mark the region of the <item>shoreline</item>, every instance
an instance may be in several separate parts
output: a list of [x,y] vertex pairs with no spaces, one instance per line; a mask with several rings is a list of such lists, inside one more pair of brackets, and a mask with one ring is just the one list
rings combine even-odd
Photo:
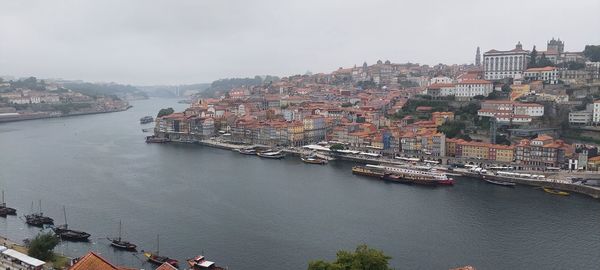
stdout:
[[[503,181],[513,182],[518,184],[539,187],[546,187],[568,191],[589,196],[594,199],[600,199],[600,187],[595,187],[579,184],[569,183],[562,180],[548,181],[518,178],[514,178],[499,176],[495,176],[493,177]],[[172,141],[172,143],[181,143],[185,144],[194,143],[205,146],[215,148],[226,150],[236,150],[249,146],[247,145],[241,145],[218,142],[207,140],[203,140],[201,141],[190,142],[184,141]],[[384,160],[373,158],[372,159],[364,157],[352,157],[341,154],[336,156],[337,159],[347,161],[365,163],[373,163],[377,164],[382,163],[386,163],[396,165],[405,165],[406,163],[389,159]],[[466,177],[484,181],[482,175],[469,172],[463,172],[457,171],[462,177]],[[290,155],[297,156],[301,156],[305,152],[292,149],[283,149],[283,152]]]
[[129,105],[125,108],[105,111],[89,112],[70,113],[65,115],[54,115],[50,114],[36,115],[32,115],[20,117],[18,116],[14,118],[10,117],[11,118],[0,118],[0,124],[3,123],[18,122],[22,121],[35,120],[43,119],[62,118],[78,116],[87,115],[99,114],[119,112],[126,111],[133,106]]

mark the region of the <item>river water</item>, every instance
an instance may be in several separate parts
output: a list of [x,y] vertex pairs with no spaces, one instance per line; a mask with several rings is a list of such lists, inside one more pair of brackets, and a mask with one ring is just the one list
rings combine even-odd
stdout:
[[[600,262],[600,201],[579,195],[567,197],[554,196],[530,187],[505,188],[467,179],[459,179],[454,187],[429,188],[386,183],[350,174],[351,162],[333,162],[326,166],[308,165],[295,158],[267,160],[223,150],[194,145],[146,144],[138,119],[145,115],[154,115],[161,108],[170,106],[180,110],[187,106],[172,99],[152,99],[132,102],[133,108],[123,112],[0,124],[0,188],[5,190],[7,204],[18,209],[19,216],[30,212],[32,201],[42,200],[42,209],[60,224],[64,222],[62,207],[66,207],[69,226],[92,233],[91,243],[63,243],[55,250],[70,256],[80,256],[89,251],[98,252],[116,264],[151,269],[155,267],[140,261],[141,255],[112,250],[105,237],[117,235],[119,219],[123,222],[123,236],[145,250],[155,250],[160,235],[160,253],[182,260],[200,254],[230,269],[306,269],[308,261],[316,259],[333,259],[338,249],[352,249],[363,242],[392,256],[391,266],[401,269],[444,269],[469,264],[482,269],[598,269]],[[16,240],[33,237],[40,229],[27,226],[19,217],[0,218],[0,234]]]

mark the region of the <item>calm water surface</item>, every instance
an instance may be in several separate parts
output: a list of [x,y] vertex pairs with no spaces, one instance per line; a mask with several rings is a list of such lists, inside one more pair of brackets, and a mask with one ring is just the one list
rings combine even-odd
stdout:
[[[305,269],[308,261],[315,259],[334,259],[337,249],[352,249],[361,242],[382,250],[393,257],[392,266],[401,269],[441,269],[470,264],[482,269],[598,269],[600,264],[600,201],[577,195],[566,198],[550,195],[530,187],[505,188],[461,178],[453,188],[432,188],[389,184],[350,174],[350,163],[333,162],[326,166],[305,165],[297,159],[268,160],[200,146],[144,144],[139,117],[153,115],[161,108],[171,106],[179,110],[187,106],[170,99],[152,99],[133,102],[134,107],[126,112],[0,124],[0,188],[6,190],[6,201],[22,215],[30,211],[32,201],[42,200],[43,210],[60,224],[64,222],[62,206],[66,206],[70,227],[90,232],[94,241],[86,244],[63,243],[56,250],[76,257],[90,251],[97,251],[117,264],[155,269],[139,260],[142,256],[111,250],[105,237],[117,234],[119,219],[124,223],[124,237],[146,250],[156,250],[156,235],[160,233],[160,253],[182,260],[201,253],[231,269]],[[34,236],[40,229],[26,226],[19,217],[0,218],[0,234],[19,241]]]

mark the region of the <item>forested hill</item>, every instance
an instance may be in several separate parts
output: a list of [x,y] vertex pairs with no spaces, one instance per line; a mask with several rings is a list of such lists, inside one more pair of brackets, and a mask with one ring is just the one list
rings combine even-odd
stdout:
[[135,87],[130,85],[125,85],[113,83],[98,83],[76,82],[65,82],[63,84],[65,88],[85,94],[91,96],[100,96],[113,95],[123,99],[141,99],[148,98],[148,95],[146,93]]
[[234,88],[245,86],[255,86],[270,82],[275,82],[279,81],[279,77],[275,76],[265,75],[267,76],[256,76],[253,78],[232,78],[220,79],[215,81],[211,83],[210,87],[201,93],[202,96],[209,97],[214,97],[219,96],[230,90]]

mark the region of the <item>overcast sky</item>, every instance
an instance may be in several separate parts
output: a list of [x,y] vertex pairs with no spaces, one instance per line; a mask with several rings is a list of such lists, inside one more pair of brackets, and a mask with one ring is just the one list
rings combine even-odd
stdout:
[[531,1],[516,0],[490,1],[408,1],[390,0],[338,1],[316,0],[289,1],[279,0],[265,1],[235,0],[156,1],[94,0],[52,1],[0,0],[0,75],[30,76],[141,84],[175,84],[209,82],[219,78],[250,76],[259,74],[286,75],[332,71],[341,66],[348,67],[366,61],[370,64],[380,59],[399,63],[409,61],[424,64],[448,63],[472,63],[477,45],[484,51],[491,49],[511,49],[518,40],[529,50],[536,43],[539,49],[545,49],[546,40],[559,36],[564,42],[567,51],[581,51],[586,44],[600,44],[600,0],[553,0]]

